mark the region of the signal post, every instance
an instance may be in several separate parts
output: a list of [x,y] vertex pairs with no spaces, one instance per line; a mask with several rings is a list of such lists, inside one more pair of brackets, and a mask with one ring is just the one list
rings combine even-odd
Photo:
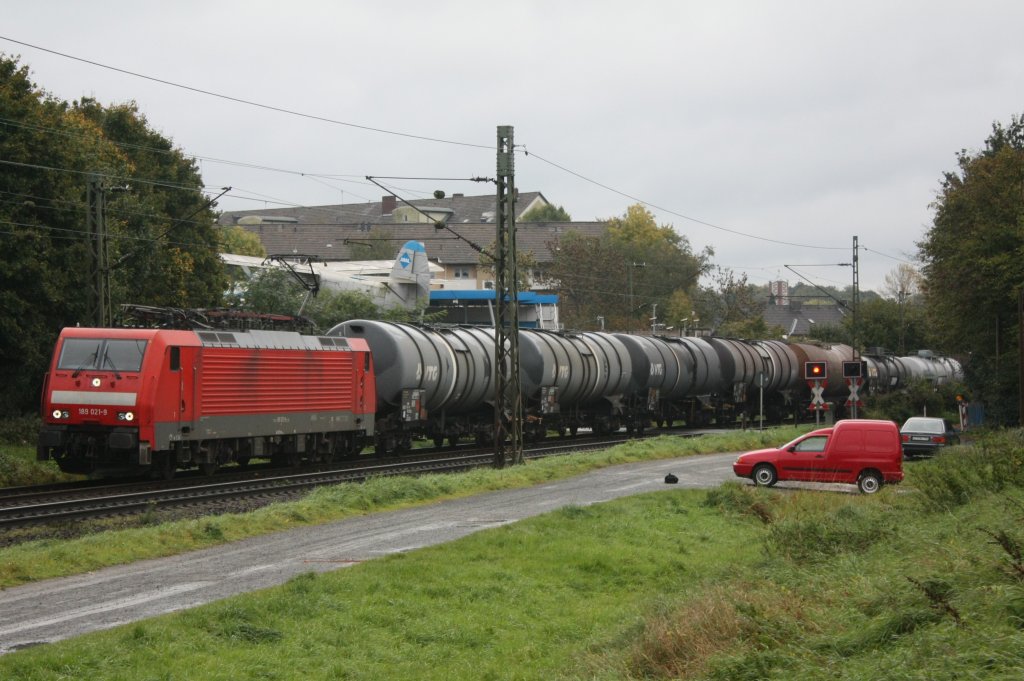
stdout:
[[809,409],[815,412],[816,421],[816,425],[820,425],[821,412],[829,408],[829,404],[823,400],[823,392],[827,384],[827,363],[818,361],[809,361],[804,363],[804,377],[807,381],[812,393],[812,398]]

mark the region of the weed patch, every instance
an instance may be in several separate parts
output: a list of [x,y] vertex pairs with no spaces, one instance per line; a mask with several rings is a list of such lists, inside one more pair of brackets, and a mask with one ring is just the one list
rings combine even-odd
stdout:
[[735,482],[727,482],[717,488],[710,490],[707,494],[704,505],[710,508],[716,508],[741,515],[755,518],[766,524],[770,524],[774,519],[775,513],[773,509],[773,504],[777,503],[777,497]]
[[780,556],[798,563],[810,563],[819,562],[845,552],[858,552],[866,550],[878,542],[893,536],[897,531],[896,515],[889,509],[877,505],[847,504],[831,512],[787,518],[772,524],[764,543],[770,555]]

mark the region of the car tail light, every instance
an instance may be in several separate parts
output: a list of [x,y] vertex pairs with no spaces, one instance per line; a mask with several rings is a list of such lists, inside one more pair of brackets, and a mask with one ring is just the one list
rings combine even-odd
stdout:
[[944,444],[946,440],[944,436],[933,436],[931,441],[937,444]]
[[901,438],[902,442],[908,442],[911,440],[910,439],[909,435],[903,434],[901,434]]

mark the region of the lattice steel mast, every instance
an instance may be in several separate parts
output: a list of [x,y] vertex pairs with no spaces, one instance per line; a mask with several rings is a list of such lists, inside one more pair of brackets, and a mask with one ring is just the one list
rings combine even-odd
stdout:
[[514,161],[513,126],[497,126],[497,212],[495,285],[496,299],[495,332],[495,363],[496,379],[494,404],[495,466],[502,467],[508,463],[523,463],[522,406],[519,375],[518,312],[518,287],[516,247]]

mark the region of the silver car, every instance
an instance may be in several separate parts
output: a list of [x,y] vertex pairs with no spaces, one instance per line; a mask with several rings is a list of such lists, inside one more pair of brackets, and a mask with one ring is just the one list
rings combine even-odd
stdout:
[[908,458],[916,456],[930,456],[943,447],[959,444],[960,440],[958,433],[949,421],[941,418],[927,417],[911,417],[903,425],[900,430],[902,444],[904,456]]

